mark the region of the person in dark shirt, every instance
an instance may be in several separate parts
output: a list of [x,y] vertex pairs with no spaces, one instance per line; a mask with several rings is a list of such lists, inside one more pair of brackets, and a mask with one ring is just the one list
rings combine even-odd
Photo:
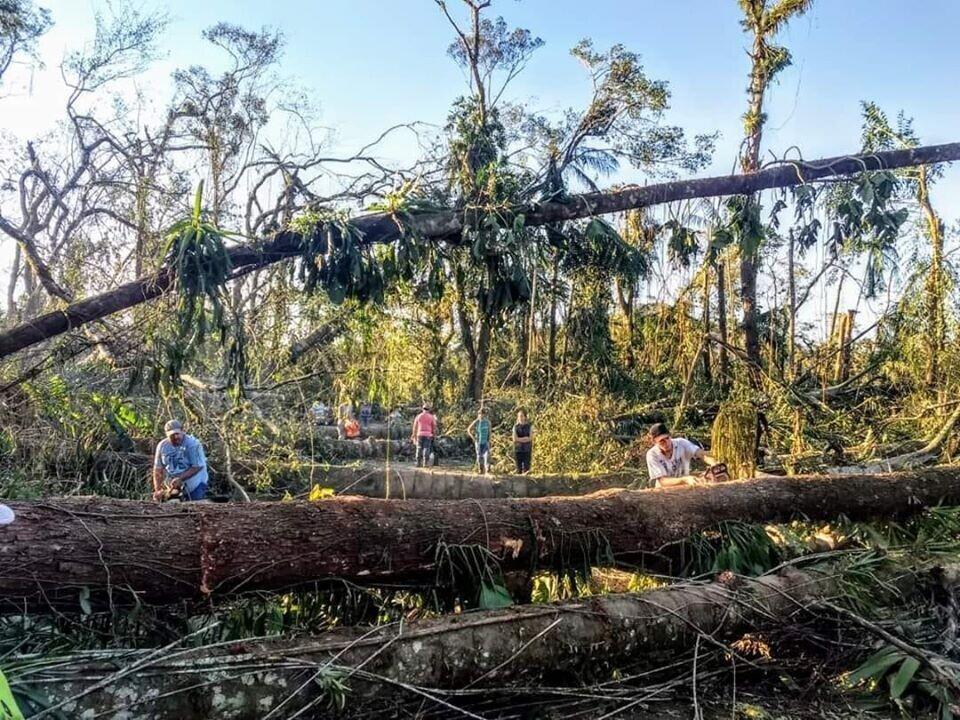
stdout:
[[524,409],[520,409],[517,414],[517,421],[513,428],[513,440],[515,448],[515,456],[517,473],[522,474],[529,473],[531,466],[533,429]]

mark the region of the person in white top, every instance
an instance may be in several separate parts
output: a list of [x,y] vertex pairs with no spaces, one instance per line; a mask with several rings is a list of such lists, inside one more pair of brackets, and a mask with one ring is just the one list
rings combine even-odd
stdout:
[[[656,423],[649,429],[649,437],[653,444],[646,455],[649,478],[654,481],[656,487],[669,487],[685,485],[694,485],[704,482],[703,478],[692,475],[690,470],[691,460],[696,459],[702,460],[710,468],[720,464],[697,445],[685,438],[673,438],[664,423]],[[722,481],[727,479],[724,465],[723,472],[712,473],[712,481]]]

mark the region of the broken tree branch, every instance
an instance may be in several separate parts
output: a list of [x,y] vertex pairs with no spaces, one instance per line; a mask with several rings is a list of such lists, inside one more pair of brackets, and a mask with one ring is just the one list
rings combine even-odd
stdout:
[[[527,226],[534,226],[617,212],[691,198],[747,194],[771,188],[792,186],[871,171],[947,162],[960,159],[960,142],[860,155],[841,156],[808,162],[796,161],[775,165],[753,173],[676,181],[645,186],[630,186],[611,191],[575,195],[558,202],[540,203],[516,209],[513,215],[523,215]],[[156,274],[135,280],[108,292],[74,303],[63,309],[40,316],[0,334],[0,358],[95,320],[156,298],[171,286],[172,274],[168,268]],[[301,235],[285,230],[260,243],[233,247],[229,252],[238,276],[301,253]],[[472,221],[478,220],[453,211],[404,216],[402,226],[424,238],[439,240],[457,238]],[[380,213],[361,216],[350,222],[368,243],[391,243],[401,235],[401,225],[394,216]]]

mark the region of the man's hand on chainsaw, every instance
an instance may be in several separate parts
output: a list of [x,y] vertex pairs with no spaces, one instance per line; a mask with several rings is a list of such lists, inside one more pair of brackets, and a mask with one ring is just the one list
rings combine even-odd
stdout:
[[154,501],[160,502],[160,501],[164,500],[167,492],[165,488],[155,489],[152,496]]
[[726,464],[724,463],[717,463],[708,468],[704,475],[704,479],[708,482],[726,482],[730,480]]

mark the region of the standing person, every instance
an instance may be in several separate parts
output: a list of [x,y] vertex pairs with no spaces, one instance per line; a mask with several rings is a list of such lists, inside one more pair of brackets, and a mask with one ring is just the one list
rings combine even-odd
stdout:
[[437,429],[437,421],[431,410],[430,403],[423,403],[421,411],[414,420],[411,435],[411,440],[415,445],[415,455],[417,467],[426,467],[428,462],[432,464],[434,455],[433,444]]
[[372,406],[368,403],[364,403],[360,409],[359,418],[361,426],[365,429],[369,426],[372,418]]
[[475,445],[477,461],[481,474],[485,474],[489,473],[490,458],[490,431],[491,427],[489,419],[487,417],[487,410],[482,407],[478,411],[477,418],[472,422],[467,431]]
[[[656,423],[649,428],[648,437],[653,444],[646,454],[648,472],[651,480],[655,481],[655,487],[668,487],[697,484],[704,481],[690,473],[691,460],[700,459],[711,468],[716,465],[724,467],[697,445],[685,438],[679,437],[673,439],[665,423]],[[727,479],[725,471],[714,475],[713,480],[720,481]]]
[[204,499],[207,493],[208,481],[207,463],[202,445],[196,437],[186,434],[180,421],[171,419],[165,426],[166,439],[160,441],[156,448],[152,481],[153,487],[153,498],[158,501],[171,492],[178,493],[182,500],[195,501]]
[[532,425],[528,420],[525,409],[520,409],[517,414],[517,420],[512,432],[515,449],[515,455],[517,474],[525,474],[530,472],[532,455],[532,444],[533,430]]

